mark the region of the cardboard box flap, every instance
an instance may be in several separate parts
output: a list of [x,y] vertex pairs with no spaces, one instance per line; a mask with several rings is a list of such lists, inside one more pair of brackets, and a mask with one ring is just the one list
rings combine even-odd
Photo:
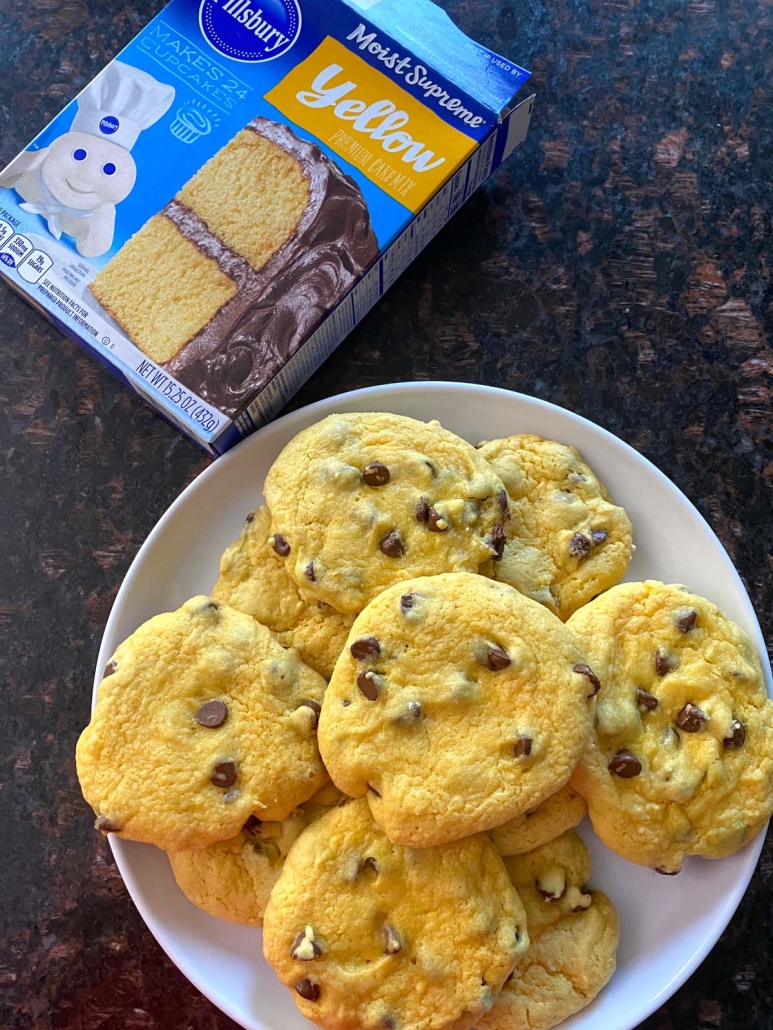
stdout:
[[454,24],[446,13],[431,0],[342,0],[346,5],[358,12],[374,26],[458,87],[462,87],[467,95],[482,106],[499,120],[513,108],[515,96],[530,77],[530,72],[470,39]]

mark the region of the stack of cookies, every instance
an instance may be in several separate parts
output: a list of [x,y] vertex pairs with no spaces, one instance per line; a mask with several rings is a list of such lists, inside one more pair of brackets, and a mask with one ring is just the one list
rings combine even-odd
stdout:
[[168,852],[177,883],[192,902],[219,918],[264,928],[263,953],[306,1016],[328,1030],[546,1030],[589,1003],[614,973],[618,934],[616,911],[604,894],[589,888],[589,853],[573,829],[587,813],[606,846],[631,861],[673,876],[689,854],[715,859],[735,852],[762,828],[773,810],[773,704],[767,699],[760,661],[749,638],[711,603],[682,587],[653,582],[620,584],[633,551],[631,521],[572,447],[524,435],[473,446],[439,426],[392,414],[333,415],[299,434],[276,459],[263,487],[267,505],[248,515],[240,538],[225,551],[214,590],[146,623],[119,647],[105,670],[92,720],[77,745],[78,776],[102,832],[156,844]]

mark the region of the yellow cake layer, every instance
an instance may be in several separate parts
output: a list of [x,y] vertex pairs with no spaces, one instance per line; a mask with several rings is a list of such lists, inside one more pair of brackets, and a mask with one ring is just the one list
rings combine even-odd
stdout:
[[249,129],[239,132],[226,146],[213,156],[181,190],[176,198],[196,213],[214,235],[259,271],[293,233],[309,202],[309,184],[299,163],[281,147]]
[[173,222],[163,215],[155,215],[137,232],[98,275],[91,286],[91,292],[104,309],[122,326],[135,344],[156,363],[163,363],[175,356],[188,341],[207,325],[220,308],[237,293],[237,286],[219,267],[217,263],[200,252],[193,243],[183,237]]

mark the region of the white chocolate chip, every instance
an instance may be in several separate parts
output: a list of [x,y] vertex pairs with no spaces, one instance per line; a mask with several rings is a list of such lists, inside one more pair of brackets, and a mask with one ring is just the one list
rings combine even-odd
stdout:
[[381,933],[381,938],[384,952],[388,955],[393,955],[398,953],[402,947],[402,943],[397,931],[389,924],[387,923],[382,926]]
[[557,866],[550,866],[536,880],[537,891],[548,901],[558,900],[564,894],[566,887],[566,877],[564,869]]
[[570,886],[566,891],[565,900],[566,904],[570,911],[575,912],[589,907],[592,903],[592,897],[590,893],[586,891],[584,892],[574,886]]
[[316,958],[321,954],[321,950],[315,939],[314,932],[312,926],[307,925],[302,933],[297,936],[291,948],[291,957],[296,960],[301,961],[310,961]]

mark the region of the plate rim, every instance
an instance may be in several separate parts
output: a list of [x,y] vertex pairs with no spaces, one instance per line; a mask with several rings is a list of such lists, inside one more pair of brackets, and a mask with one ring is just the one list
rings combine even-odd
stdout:
[[[674,492],[692,511],[714,542],[727,571],[739,590],[747,608],[748,630],[758,646],[769,696],[773,675],[759,621],[742,579],[721,541],[709,523],[687,495],[649,459],[624,440],[599,424],[558,404],[505,388],[457,381],[422,380],[377,384],[332,395],[290,411],[257,430],[207,467],[182,490],[157,521],[132,560],[114,600],[102,636],[95,669],[92,697],[92,711],[101,677],[100,673],[115,646],[111,641],[124,604],[147,554],[181,508],[217,474],[245,450],[258,446],[267,432],[298,418],[310,416],[324,409],[330,415],[338,404],[341,411],[369,397],[377,398],[386,391],[401,393],[458,391],[496,396],[547,412],[556,411],[601,436],[635,461],[643,463],[668,491]],[[725,931],[742,900],[757,866],[766,836],[766,826],[748,846],[747,859],[742,873],[721,900],[717,917],[718,932],[708,934],[699,947],[653,998],[629,1011],[626,1024],[627,1030],[633,1030],[675,994],[702,963]],[[126,845],[131,843],[109,835],[108,839],[116,864],[132,901],[148,929],[172,963],[207,1000],[243,1028],[241,1013],[227,998],[214,999],[209,990],[185,961],[173,956],[174,942],[168,937],[163,924],[146,903],[131,871]]]

